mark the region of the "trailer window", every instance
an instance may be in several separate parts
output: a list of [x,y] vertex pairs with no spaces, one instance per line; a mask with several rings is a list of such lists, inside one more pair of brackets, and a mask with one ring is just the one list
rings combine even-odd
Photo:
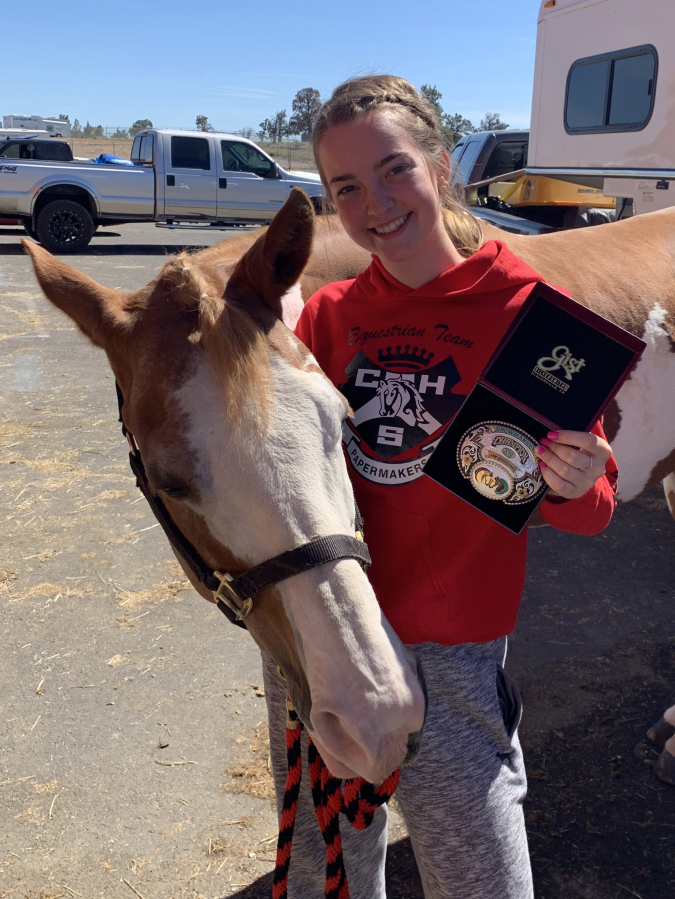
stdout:
[[568,76],[565,106],[565,127],[568,133],[614,132],[640,130],[646,126],[651,116],[655,94],[658,59],[656,50],[651,44],[575,61]]
[[172,168],[184,168],[210,170],[210,158],[208,140],[204,138],[200,138],[173,136],[171,140],[171,162]]

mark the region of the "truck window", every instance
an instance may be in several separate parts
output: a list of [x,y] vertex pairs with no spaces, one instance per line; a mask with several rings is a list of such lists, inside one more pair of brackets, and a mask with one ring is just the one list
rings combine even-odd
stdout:
[[141,134],[137,134],[134,139],[132,147],[131,156],[131,161],[136,162],[140,162],[140,148],[141,144],[142,136]]
[[226,171],[251,173],[263,178],[275,177],[276,173],[275,167],[271,160],[267,157],[253,145],[244,143],[222,140],[221,147],[223,162],[223,169]]
[[528,141],[504,141],[495,147],[486,165],[482,178],[486,179],[506,175],[527,165]]
[[69,146],[65,144],[54,143],[46,141],[35,144],[35,159],[54,161],[72,161],[73,157]]
[[569,71],[565,103],[565,127],[568,133],[589,133],[605,131],[611,132],[640,130],[646,126],[651,116],[655,94],[658,57],[655,48],[649,44],[575,61]]
[[172,168],[182,168],[210,170],[210,157],[208,141],[206,138],[199,138],[176,136],[171,136],[171,162]]
[[3,158],[15,159],[19,159],[19,144],[10,144],[5,146],[2,153]]
[[468,139],[464,151],[461,157],[458,167],[459,180],[465,185],[470,183],[471,174],[478,156],[483,145],[483,138]]
[[138,161],[142,164],[152,164],[153,158],[154,135],[150,134],[147,134],[142,136],[139,153],[139,157]]

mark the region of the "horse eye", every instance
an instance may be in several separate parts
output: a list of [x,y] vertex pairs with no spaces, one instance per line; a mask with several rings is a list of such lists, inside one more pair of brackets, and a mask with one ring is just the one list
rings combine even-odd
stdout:
[[168,486],[159,488],[167,497],[178,500],[187,498],[189,494],[188,488],[183,485],[176,485],[174,486]]

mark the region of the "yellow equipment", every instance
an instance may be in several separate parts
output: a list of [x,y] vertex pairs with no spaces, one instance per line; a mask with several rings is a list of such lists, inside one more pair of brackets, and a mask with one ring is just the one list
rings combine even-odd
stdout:
[[515,182],[495,182],[489,185],[489,195],[499,197],[503,201],[514,207],[541,206],[559,206],[572,207],[585,206],[597,208],[615,208],[616,202],[614,197],[605,196],[601,190],[542,176],[531,176],[523,175]]

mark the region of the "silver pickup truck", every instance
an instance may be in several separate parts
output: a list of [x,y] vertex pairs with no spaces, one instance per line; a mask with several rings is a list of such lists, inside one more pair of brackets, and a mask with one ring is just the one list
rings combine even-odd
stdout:
[[20,218],[27,232],[52,252],[77,252],[89,243],[98,225],[146,221],[178,225],[197,222],[214,225],[231,225],[269,222],[284,202],[293,186],[302,186],[319,211],[325,193],[318,175],[310,172],[286,171],[252,142],[236,135],[165,130],[146,130],[135,135],[130,164],[106,164],[91,160],[56,161],[37,158],[38,154],[12,149],[5,157],[0,145],[0,218]]

